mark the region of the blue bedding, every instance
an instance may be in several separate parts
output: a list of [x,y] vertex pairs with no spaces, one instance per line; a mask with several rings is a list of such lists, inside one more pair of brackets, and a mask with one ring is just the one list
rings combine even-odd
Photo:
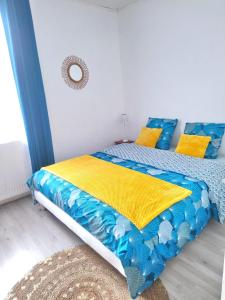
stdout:
[[222,224],[225,219],[225,185],[222,180],[225,179],[225,159],[219,159],[217,160],[196,158],[189,156],[178,154],[171,151],[167,151],[145,147],[134,144],[122,144],[117,146],[113,146],[105,150],[106,153],[117,156],[123,159],[129,159],[138,162],[144,163],[165,170],[173,171],[205,182],[209,189],[209,193],[213,208],[215,219],[219,219]]
[[32,191],[38,190],[42,193],[54,203],[62,209],[87,230],[98,239],[120,259],[126,273],[128,286],[131,296],[134,299],[147,288],[150,287],[164,269],[167,261],[179,254],[186,243],[196,238],[206,226],[211,217],[211,204],[209,198],[209,190],[207,184],[203,181],[178,173],[160,169],[149,165],[102,152],[99,152],[92,155],[100,159],[153,176],[178,185],[191,190],[192,194],[188,197],[172,206],[157,217],[141,230],[138,230],[135,225],[111,207],[95,198],[66,181],[44,170],[37,171],[28,181],[28,185]]

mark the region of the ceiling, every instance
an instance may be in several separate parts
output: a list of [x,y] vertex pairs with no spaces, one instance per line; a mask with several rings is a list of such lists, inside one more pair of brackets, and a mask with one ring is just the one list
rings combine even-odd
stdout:
[[137,1],[138,0],[83,0],[83,2],[87,2],[93,4],[99,5],[100,6],[109,8],[114,9],[120,9],[124,7]]

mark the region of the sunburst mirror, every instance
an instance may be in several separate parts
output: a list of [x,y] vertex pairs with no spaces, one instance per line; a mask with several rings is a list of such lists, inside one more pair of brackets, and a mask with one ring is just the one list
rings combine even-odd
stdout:
[[63,62],[62,67],[62,77],[63,77],[66,84],[70,87],[74,89],[80,89],[84,88],[87,84],[89,79],[89,72],[88,68],[86,64],[81,58],[74,56],[67,56]]

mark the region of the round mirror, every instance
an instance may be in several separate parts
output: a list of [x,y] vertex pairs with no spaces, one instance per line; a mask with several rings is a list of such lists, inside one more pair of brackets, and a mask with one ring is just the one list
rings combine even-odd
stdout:
[[74,64],[70,66],[69,71],[69,75],[71,79],[72,80],[76,82],[80,82],[82,80],[83,76],[83,72],[81,68],[78,64]]
[[85,87],[88,82],[89,78],[89,71],[87,66],[84,61],[80,58],[75,56],[67,56],[63,62],[61,72],[62,72],[62,76],[68,86],[74,89],[81,89]]

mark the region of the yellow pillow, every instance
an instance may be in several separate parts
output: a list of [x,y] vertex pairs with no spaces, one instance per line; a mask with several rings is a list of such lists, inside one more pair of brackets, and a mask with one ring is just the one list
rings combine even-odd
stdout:
[[135,142],[136,144],[148,147],[156,148],[155,147],[159,139],[163,129],[159,128],[151,128],[143,127],[136,141]]
[[192,135],[182,134],[180,137],[176,150],[177,153],[183,154],[195,157],[204,158],[208,145],[211,140],[211,137],[209,136],[204,136]]

